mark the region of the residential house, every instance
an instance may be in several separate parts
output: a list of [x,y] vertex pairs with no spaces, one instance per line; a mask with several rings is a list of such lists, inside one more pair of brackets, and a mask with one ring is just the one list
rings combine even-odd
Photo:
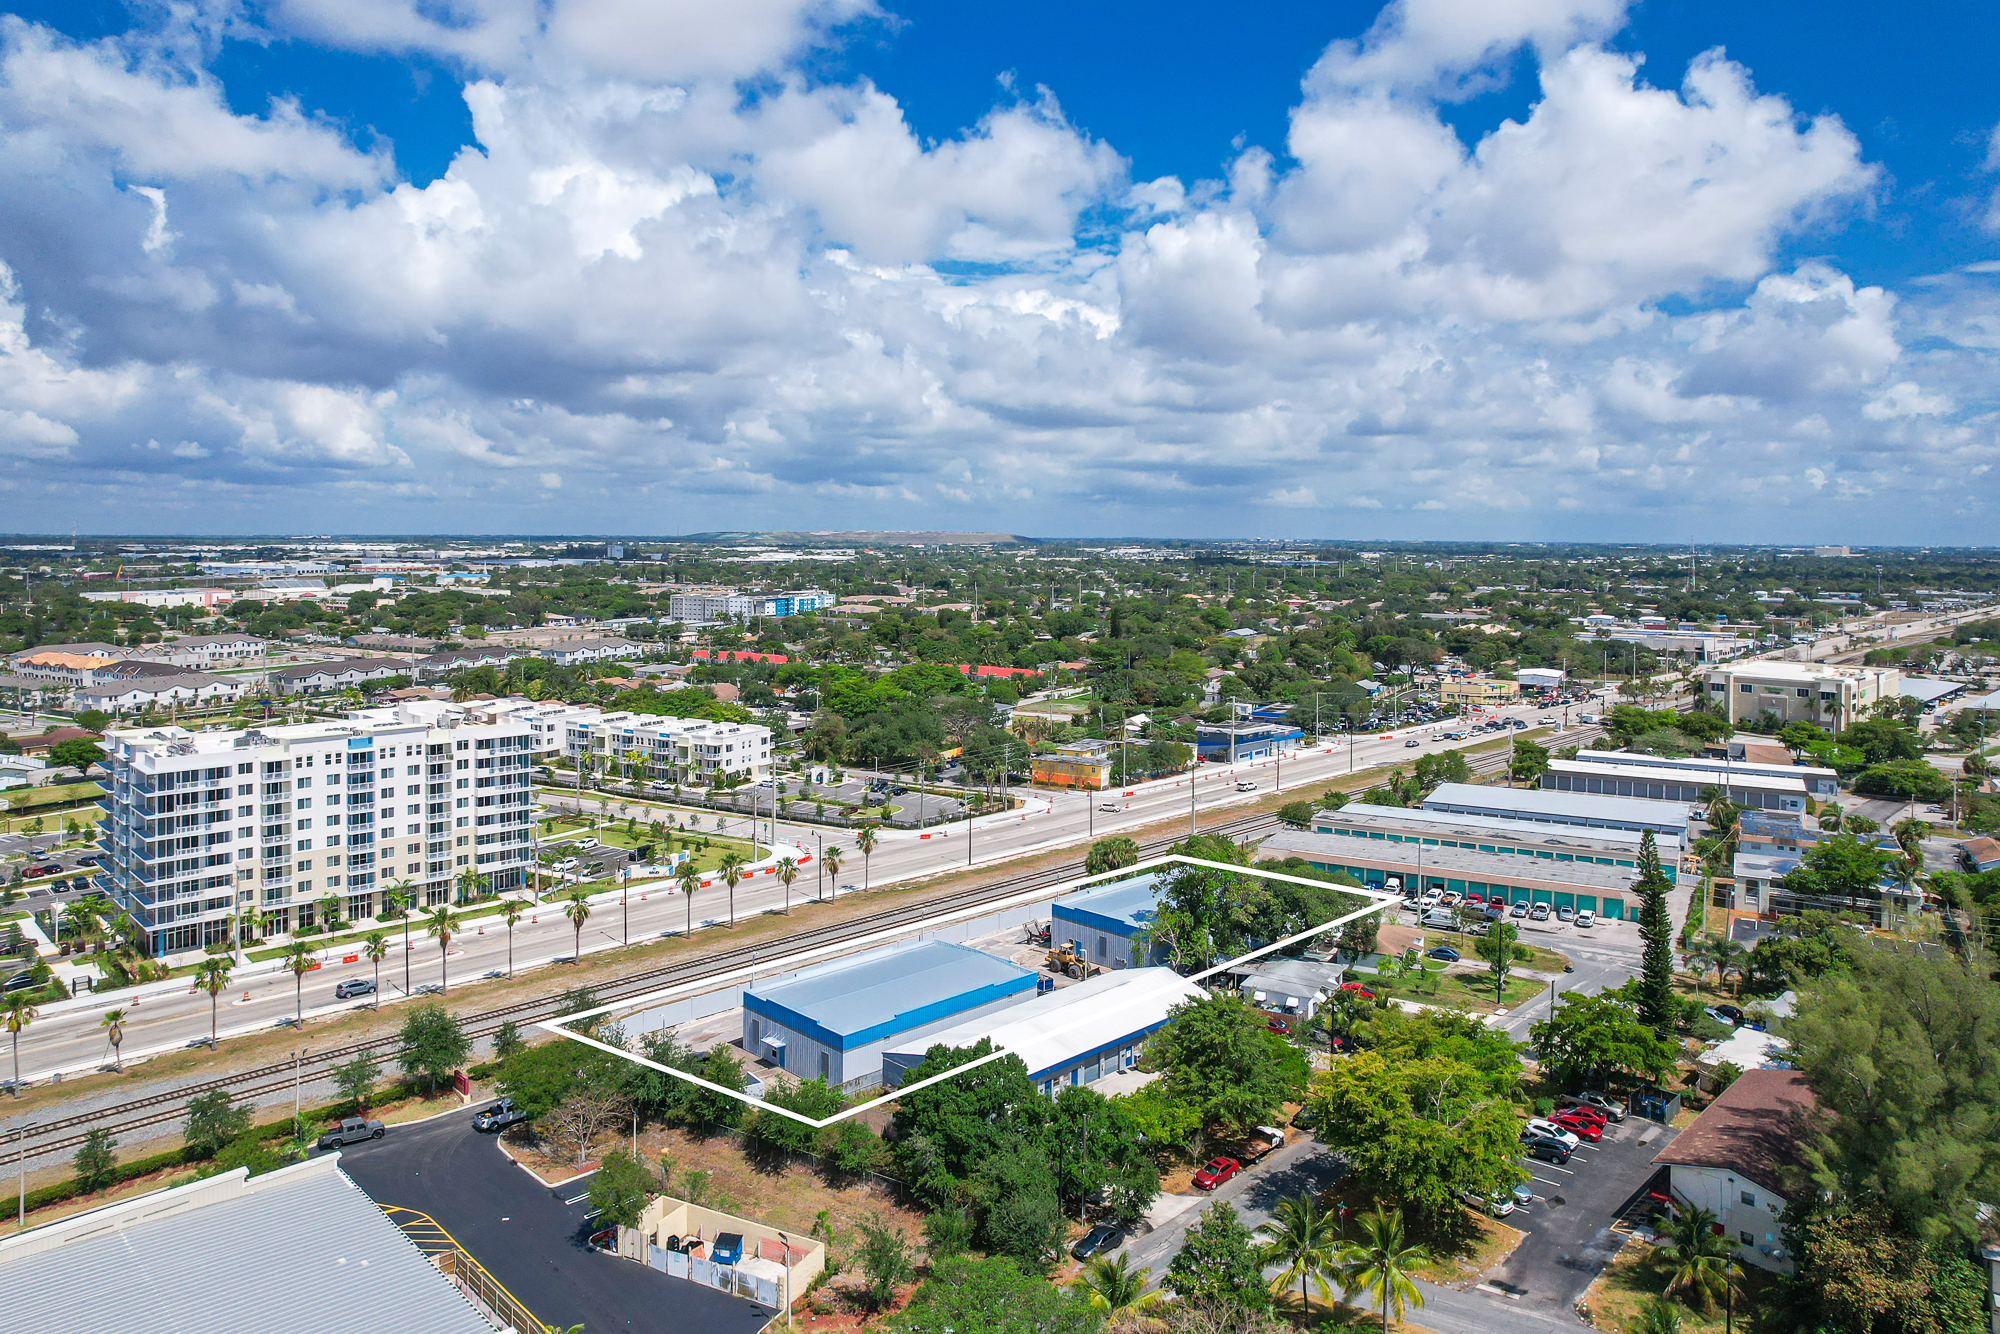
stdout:
[[1786,1177],[1798,1165],[1800,1146],[1808,1141],[1807,1128],[1816,1100],[1802,1073],[1780,1069],[1747,1069],[1652,1160],[1670,1169],[1670,1190],[1679,1207],[1705,1208],[1716,1216],[1723,1234],[1732,1241],[1739,1261],[1788,1275],[1794,1267],[1781,1242],[1781,1219],[1789,1200]]

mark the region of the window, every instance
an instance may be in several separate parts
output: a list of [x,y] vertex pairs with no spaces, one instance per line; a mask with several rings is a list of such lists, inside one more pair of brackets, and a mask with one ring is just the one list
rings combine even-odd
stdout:
[[1746,1231],[1739,1231],[1739,1240],[1741,1245],[1745,1247],[1751,1247],[1755,1245],[1755,1239],[1754,1234]]
[[1753,1193],[1749,1191],[1742,1191],[1740,1194],[1741,1203],[1746,1206],[1754,1207],[1757,1202]]

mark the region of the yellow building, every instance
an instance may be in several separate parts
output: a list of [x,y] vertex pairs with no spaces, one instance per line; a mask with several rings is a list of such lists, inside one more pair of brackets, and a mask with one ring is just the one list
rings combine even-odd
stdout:
[[1034,782],[1060,787],[1102,789],[1108,785],[1111,760],[1108,741],[1086,741],[1060,745],[1050,752],[1033,756],[1031,760],[1031,775]]
[[1484,707],[1516,702],[1521,691],[1518,682],[1510,680],[1471,678],[1445,680],[1440,689],[1441,703],[1463,706]]

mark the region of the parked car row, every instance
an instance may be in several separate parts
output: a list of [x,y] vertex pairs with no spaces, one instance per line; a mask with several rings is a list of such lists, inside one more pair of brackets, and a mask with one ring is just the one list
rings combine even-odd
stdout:
[[1564,1105],[1549,1116],[1529,1119],[1518,1140],[1529,1157],[1557,1165],[1566,1164],[1580,1144],[1601,1142],[1607,1123],[1614,1119],[1623,1121],[1625,1113],[1601,1094],[1581,1094],[1564,1099]]

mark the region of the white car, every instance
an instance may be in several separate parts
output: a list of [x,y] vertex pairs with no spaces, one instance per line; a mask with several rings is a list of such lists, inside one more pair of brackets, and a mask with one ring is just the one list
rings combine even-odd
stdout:
[[1239,792],[1257,791],[1258,785],[1255,781],[1246,780],[1237,782],[1234,789]]
[[1576,1149],[1581,1142],[1579,1137],[1572,1132],[1553,1122],[1540,1118],[1528,1120],[1527,1127],[1528,1131],[1538,1135],[1559,1140],[1572,1150]]
[[1594,911],[1586,909],[1578,912],[1575,918],[1575,926],[1579,928],[1588,928],[1594,926],[1595,916]]
[[1489,1213],[1494,1218],[1506,1218],[1516,1211],[1516,1203],[1511,1197],[1505,1196],[1489,1200],[1470,1190],[1462,1190],[1459,1194],[1461,1201],[1469,1207]]

